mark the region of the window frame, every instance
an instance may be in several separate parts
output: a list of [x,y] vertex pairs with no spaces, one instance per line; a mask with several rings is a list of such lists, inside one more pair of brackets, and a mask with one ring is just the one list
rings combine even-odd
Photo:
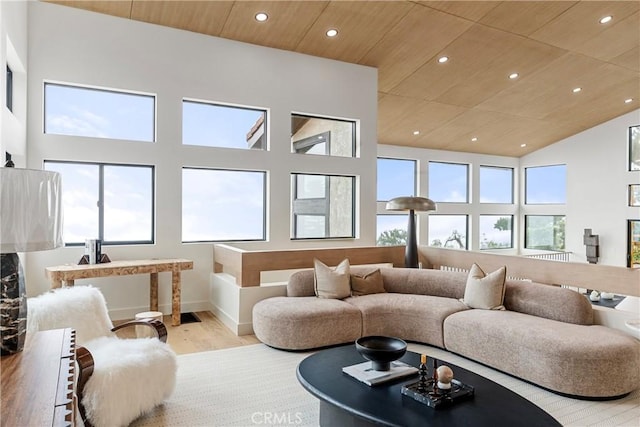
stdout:
[[[479,165],[478,199],[478,203],[483,204],[493,205],[500,204],[507,204],[511,205],[515,204],[515,171],[513,167],[503,166]],[[490,169],[494,169],[509,170],[511,173],[511,183],[510,202],[482,202],[482,168]]]
[[[181,117],[182,121],[181,132],[181,145],[185,147],[202,147],[212,149],[248,150],[261,151],[269,151],[269,140],[268,136],[269,122],[269,114],[268,109],[264,108],[242,105],[223,103],[225,102],[212,101],[189,98],[182,98],[181,107]],[[184,138],[184,108],[185,104],[196,104],[222,108],[253,111],[262,113],[265,139],[263,148],[239,147],[230,147],[214,145],[202,145],[185,143]]]
[[469,163],[455,162],[433,160],[429,160],[428,163],[427,178],[428,176],[428,187],[430,187],[432,182],[431,175],[431,164],[435,163],[440,164],[455,165],[464,166],[466,170],[465,189],[465,201],[456,201],[450,202],[446,201],[442,201],[436,200],[428,191],[428,197],[435,201],[436,203],[455,204],[453,203],[462,204],[471,204],[470,172],[471,166]]
[[[556,251],[561,252],[566,250],[566,215],[562,214],[557,215],[551,214],[528,214],[524,216],[524,231],[523,248],[529,250],[541,250]],[[528,234],[529,218],[532,217],[550,217],[554,218],[557,217],[564,218],[565,222],[565,248],[559,249],[553,248],[555,249],[546,249],[534,248],[528,247]]]
[[[478,244],[479,250],[503,250],[514,249],[514,224],[515,216],[512,214],[480,214],[478,218],[479,223],[478,227],[479,233],[479,239]],[[511,221],[510,238],[510,246],[506,247],[488,248],[482,248],[482,229],[480,225],[480,221],[482,217],[509,217]]]
[[[432,238],[430,231],[431,222],[431,218],[436,217],[443,217],[447,216],[452,217],[465,217],[465,242],[464,248],[447,248],[448,249],[464,250],[469,251],[470,235],[469,237],[470,225],[470,221],[471,215],[466,213],[462,214],[454,213],[447,213],[445,214],[432,214],[428,215],[429,221],[427,228],[428,237],[427,246],[432,247],[439,247],[437,246],[433,246],[430,242]],[[441,248],[445,248],[446,242],[443,242]]]
[[[567,204],[566,198],[567,192],[566,193],[567,185],[566,175],[567,171],[567,163],[560,163],[558,164],[554,164],[534,166],[530,166],[524,167],[524,205],[554,205],[558,206]],[[556,167],[559,166],[565,166],[565,180],[564,184],[565,188],[565,202],[553,202],[531,203],[528,200],[528,184],[529,179],[527,173],[529,169],[536,169],[552,167]]]
[[[156,180],[155,165],[141,164],[130,164],[102,162],[74,161],[44,159],[43,165],[46,170],[46,163],[67,164],[74,164],[98,166],[98,198],[97,202],[98,214],[98,237],[102,242],[102,246],[146,245],[151,244],[155,244],[156,230],[155,224],[156,214]],[[104,241],[104,166],[130,167],[147,168],[151,170],[151,240]],[[67,243],[65,240],[65,247],[71,247],[84,246],[85,242],[79,242]]]
[[[118,89],[72,83],[47,80],[43,81],[43,93],[42,91],[43,101],[42,106],[43,110],[42,123],[42,130],[44,135],[55,135],[69,137],[89,138],[98,140],[109,139],[117,141],[122,141],[142,143],[157,143],[157,124],[158,120],[157,107],[157,103],[158,99],[156,94],[147,93],[130,90]],[[87,135],[67,134],[47,132],[47,86],[55,86],[109,93],[150,98],[153,99],[152,140],[111,137],[102,137]]]
[[[330,117],[293,112],[289,115],[292,121],[294,117],[301,118],[323,120],[348,123],[351,125],[351,155],[347,156],[331,155],[331,146],[332,140],[331,135],[331,131],[327,131],[319,133],[313,136],[304,138],[294,142],[292,139],[290,142],[291,152],[294,154],[301,154],[305,155],[308,153],[302,153],[296,150],[296,145],[302,141],[305,141],[316,136],[327,134],[325,154],[324,155],[314,154],[310,154],[312,155],[332,157],[357,158],[357,121],[348,119]],[[291,135],[291,139],[293,138],[293,132]]]
[[[302,240],[323,240],[346,239],[354,239],[356,234],[356,217],[357,213],[356,204],[356,176],[351,175],[335,174],[309,173],[303,172],[291,172],[292,189],[291,198],[291,235],[290,239],[295,241]],[[351,189],[351,206],[352,210],[351,221],[351,236],[345,236],[307,237],[297,237],[297,227],[298,223],[297,218],[298,215],[307,216],[323,216],[327,219],[330,215],[330,203],[331,193],[330,188],[330,177],[346,178],[350,178],[352,186]],[[298,175],[312,175],[325,177],[325,197],[321,198],[298,198]],[[324,214],[305,212],[303,207],[302,212],[296,212],[298,205],[306,205],[310,206],[309,210],[313,210],[313,205],[317,205],[324,202]],[[329,234],[331,225],[329,221],[325,219],[325,234]]]
[[[398,196],[405,195],[415,197],[418,192],[418,160],[415,159],[401,158],[382,156],[376,156],[376,165],[379,160],[401,161],[404,162],[413,162],[413,189],[411,194],[398,194]],[[377,184],[380,178],[378,167],[376,173],[376,202],[388,202],[388,200],[380,200],[378,197],[378,191]]]
[[263,207],[262,218],[262,239],[230,239],[208,240],[184,240],[182,234],[182,206],[184,202],[184,194],[182,194],[181,207],[181,234],[180,238],[182,244],[212,243],[231,242],[258,242],[267,241],[267,225],[268,203],[269,202],[267,194],[268,182],[268,171],[264,170],[242,169],[221,168],[215,167],[202,167],[184,166],[181,167],[181,182],[183,179],[183,173],[185,169],[194,170],[219,171],[232,172],[244,172],[259,173],[263,175],[262,196]]

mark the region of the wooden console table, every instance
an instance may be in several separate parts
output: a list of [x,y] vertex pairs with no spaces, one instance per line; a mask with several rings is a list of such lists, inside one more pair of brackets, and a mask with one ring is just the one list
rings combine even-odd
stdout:
[[1,426],[74,426],[76,418],[75,371],[75,331],[68,328],[37,332],[28,336],[24,351],[1,357],[1,405],[2,409]]
[[111,276],[150,274],[150,311],[158,311],[158,272],[172,272],[172,326],[180,326],[181,284],[181,270],[193,270],[193,261],[184,259],[150,259],[148,260],[134,260],[114,261],[102,264],[66,265],[45,268],[47,276],[51,281],[51,288],[59,288],[64,284],[68,286],[73,286],[75,280]]

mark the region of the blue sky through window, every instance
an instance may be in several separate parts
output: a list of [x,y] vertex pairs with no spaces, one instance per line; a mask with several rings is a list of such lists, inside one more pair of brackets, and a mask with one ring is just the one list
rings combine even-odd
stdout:
[[502,203],[509,204],[513,203],[513,169],[497,167],[480,166],[480,203]]
[[45,83],[45,133],[151,142],[155,141],[155,96],[145,95]]
[[468,203],[468,165],[452,163],[429,162],[429,190],[428,197],[437,202],[449,202]]
[[393,198],[403,196],[415,196],[416,192],[416,161],[412,160],[383,158],[377,158],[377,201],[387,201]]
[[525,204],[566,204],[566,165],[550,165],[552,166],[529,167],[525,169]]
[[198,102],[183,101],[183,110],[182,144],[189,145],[245,149],[249,148],[247,140],[247,136],[261,117],[265,116],[265,111],[259,110],[232,107]]

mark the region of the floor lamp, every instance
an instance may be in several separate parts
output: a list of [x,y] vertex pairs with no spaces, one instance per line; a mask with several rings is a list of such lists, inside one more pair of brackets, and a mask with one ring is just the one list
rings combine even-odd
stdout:
[[1,354],[6,355],[22,351],[25,342],[27,313],[26,291],[22,268],[19,257],[16,252],[27,252],[53,249],[63,245],[62,234],[61,193],[61,178],[59,173],[41,170],[21,169],[3,166],[0,170],[0,277],[1,283],[0,306],[1,328]]
[[405,268],[418,268],[418,255],[416,231],[415,216],[415,211],[432,211],[436,209],[436,203],[427,198],[410,196],[412,197],[396,197],[387,202],[386,209],[393,211],[409,211],[409,215],[407,233],[407,239],[405,257]]

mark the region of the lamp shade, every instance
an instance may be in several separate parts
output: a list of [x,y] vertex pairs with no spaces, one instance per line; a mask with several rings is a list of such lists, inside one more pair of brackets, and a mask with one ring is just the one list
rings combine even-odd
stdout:
[[430,199],[422,197],[406,196],[408,197],[397,197],[392,199],[387,202],[386,207],[387,210],[404,211],[412,210],[417,211],[429,211],[436,210],[436,203]]
[[27,252],[53,249],[63,245],[62,230],[61,177],[59,173],[48,171],[5,167],[0,169],[0,253],[5,254],[19,252]]

